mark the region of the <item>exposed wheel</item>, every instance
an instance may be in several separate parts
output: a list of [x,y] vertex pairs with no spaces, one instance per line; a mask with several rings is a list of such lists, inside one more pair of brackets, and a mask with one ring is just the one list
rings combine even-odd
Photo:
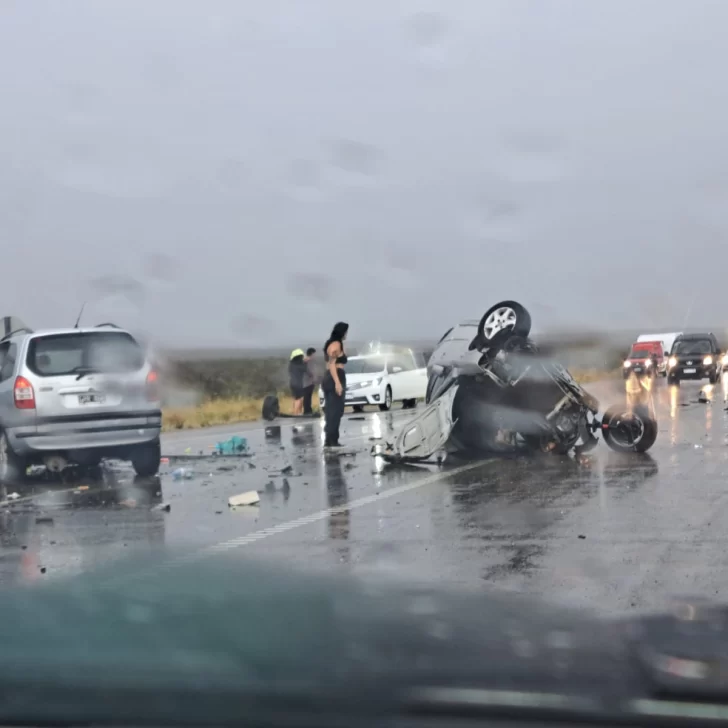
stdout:
[[717,370],[713,372],[712,372],[709,377],[709,381],[711,384],[715,384],[719,382],[720,378],[720,374]]
[[277,396],[273,395],[269,395],[264,398],[262,409],[262,416],[265,421],[274,421],[280,414],[280,404]]
[[379,409],[382,411],[387,411],[391,408],[392,402],[392,393],[391,389],[388,385],[385,392],[385,399],[383,403],[379,404]]
[[514,336],[525,338],[529,336],[531,329],[531,317],[526,308],[514,301],[502,301],[488,309],[481,319],[478,326],[478,337],[481,343],[487,346],[497,347],[502,345],[509,337]]
[[364,406],[362,405],[353,405],[352,408],[353,412],[359,413],[363,412],[364,408]]
[[132,450],[131,457],[131,462],[136,474],[141,477],[148,477],[156,475],[159,470],[161,459],[161,448],[159,439],[152,442],[137,446]]
[[17,455],[12,448],[5,432],[0,432],[0,482],[5,484],[22,482],[26,475],[27,463],[25,459]]
[[416,408],[417,400],[415,399],[405,399],[407,400],[403,400],[403,409],[409,409]]
[[623,406],[614,406],[605,413],[602,420],[602,433],[605,441],[612,450],[622,453],[643,453],[650,449],[656,440],[658,430],[657,423],[646,408],[642,406],[636,407],[631,411]]

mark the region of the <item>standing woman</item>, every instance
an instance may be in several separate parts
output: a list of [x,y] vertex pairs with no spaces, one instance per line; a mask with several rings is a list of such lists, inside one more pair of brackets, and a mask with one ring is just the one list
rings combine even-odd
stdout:
[[331,334],[324,347],[324,354],[326,365],[326,371],[322,383],[322,387],[325,397],[325,438],[324,447],[341,447],[339,440],[339,429],[345,406],[346,378],[344,366],[348,360],[344,350],[344,341],[347,336],[349,325],[343,322],[337,322],[334,327]]

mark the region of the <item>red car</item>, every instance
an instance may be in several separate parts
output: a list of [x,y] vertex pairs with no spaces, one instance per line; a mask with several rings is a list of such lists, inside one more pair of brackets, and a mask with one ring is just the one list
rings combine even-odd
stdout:
[[645,342],[638,342],[633,344],[628,355],[623,364],[623,375],[626,380],[632,373],[639,376],[650,375],[648,376],[666,375],[666,366],[665,355],[661,341],[649,341]]

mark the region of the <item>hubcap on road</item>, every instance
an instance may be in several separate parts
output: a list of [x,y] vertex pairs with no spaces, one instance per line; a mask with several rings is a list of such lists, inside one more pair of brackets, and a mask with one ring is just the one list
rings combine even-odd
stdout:
[[516,323],[517,319],[515,311],[509,307],[502,307],[497,309],[488,316],[484,325],[484,330],[486,338],[490,340],[498,333],[505,329],[514,327]]

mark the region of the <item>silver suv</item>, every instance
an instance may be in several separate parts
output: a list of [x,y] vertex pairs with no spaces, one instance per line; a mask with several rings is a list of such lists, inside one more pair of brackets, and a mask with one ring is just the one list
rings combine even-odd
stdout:
[[6,317],[3,321],[6,333],[0,340],[0,482],[23,476],[29,464],[42,463],[55,472],[72,463],[94,466],[105,458],[130,460],[138,476],[149,476],[158,473],[160,461],[161,404],[156,373],[143,349],[131,334],[110,324],[104,324],[98,327],[33,331]]

